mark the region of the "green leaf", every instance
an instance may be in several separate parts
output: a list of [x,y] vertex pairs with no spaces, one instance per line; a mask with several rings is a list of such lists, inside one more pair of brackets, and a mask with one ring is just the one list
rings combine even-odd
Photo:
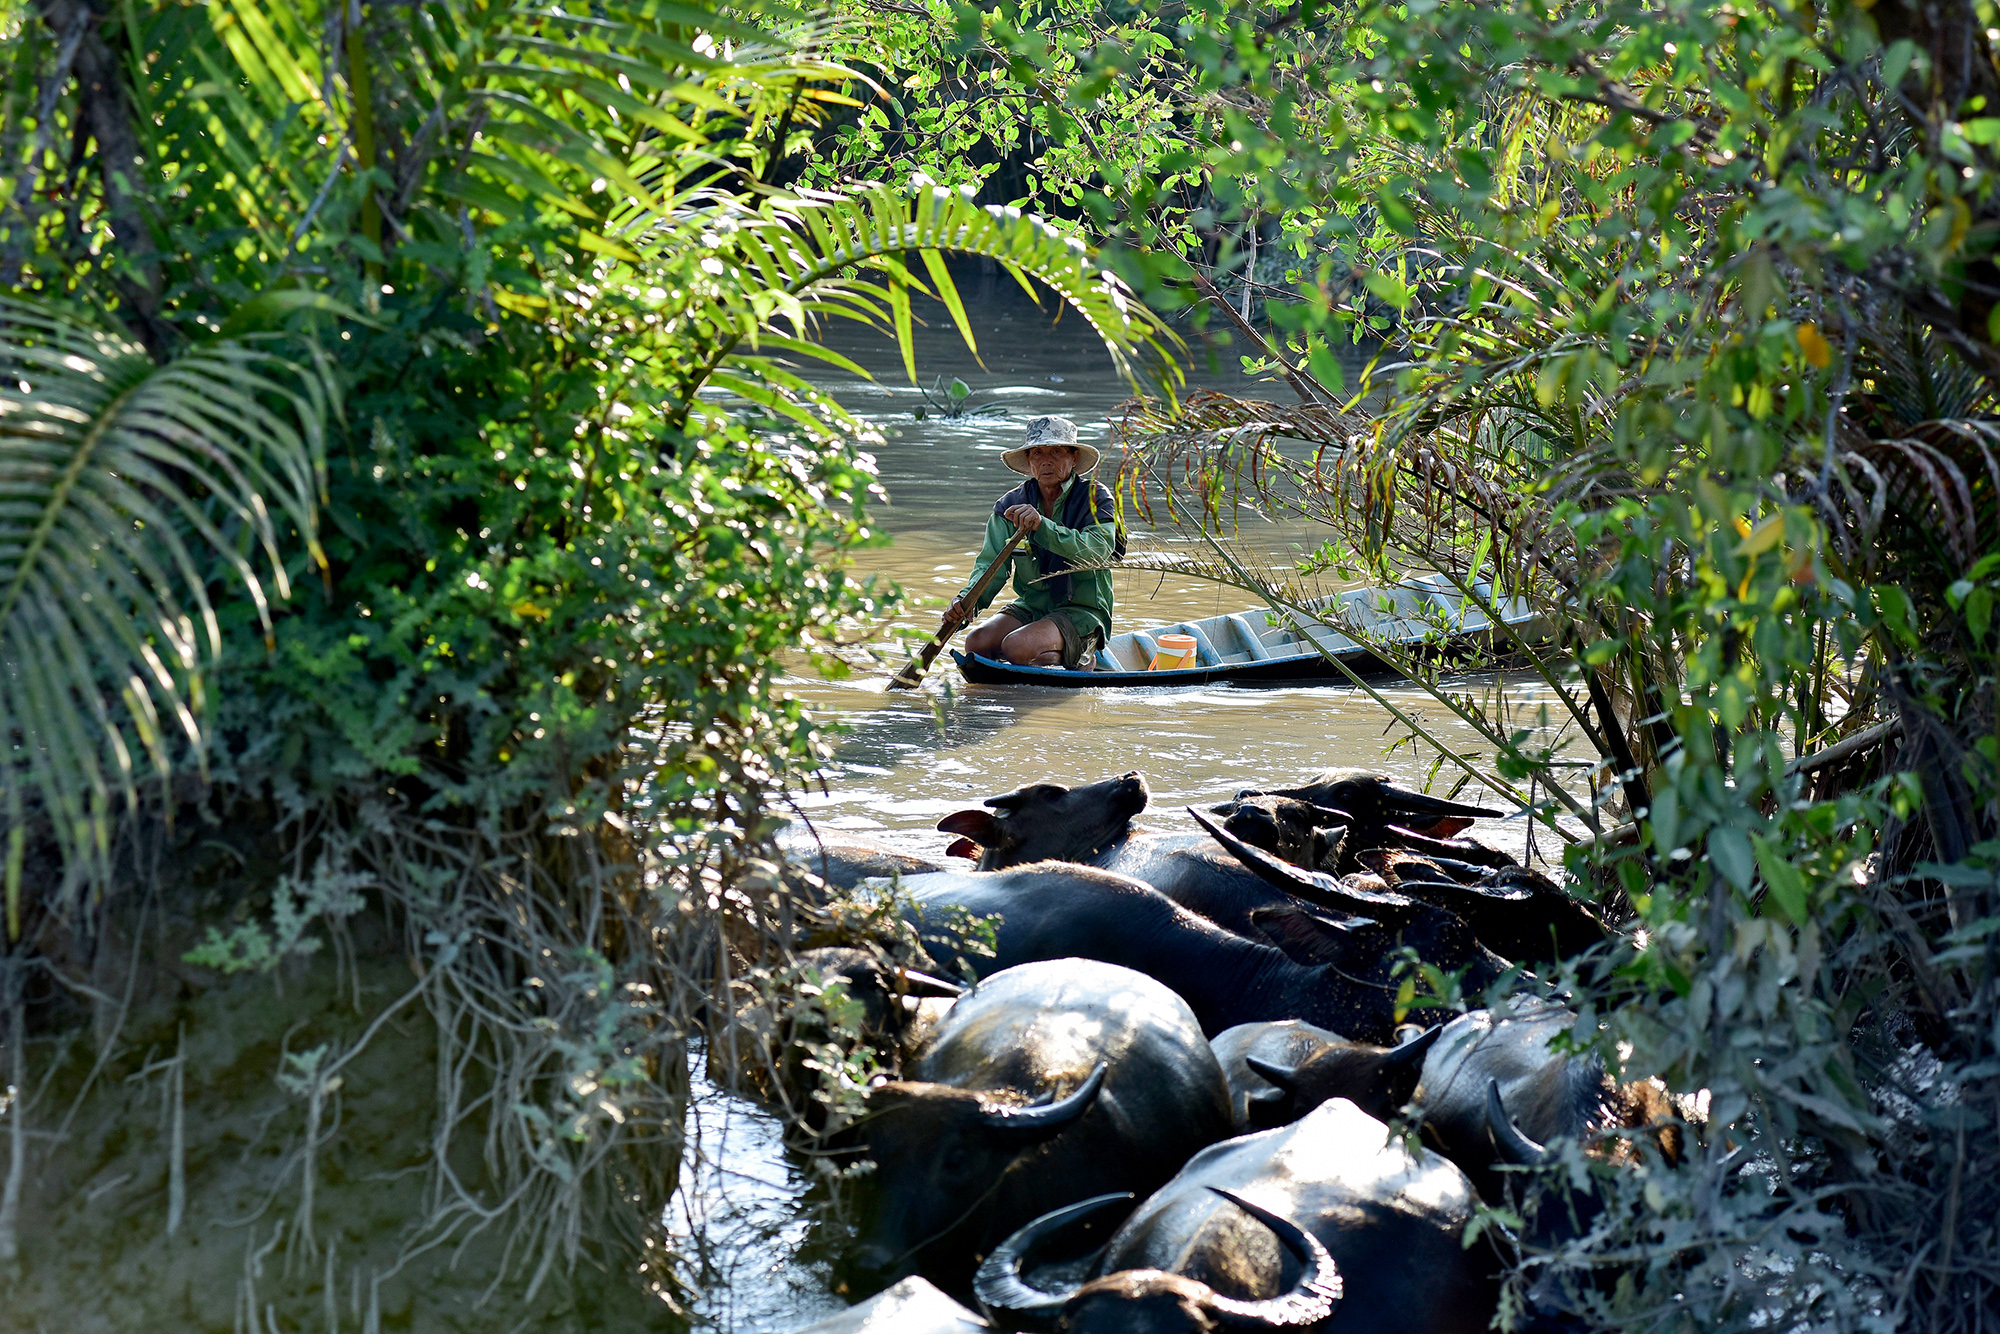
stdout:
[[301,311],[313,311],[376,328],[384,327],[381,323],[324,293],[305,289],[287,288],[262,293],[236,308],[218,331],[218,337],[226,340],[239,338],[250,333],[271,331],[281,328],[288,317]]
[[[1181,342],[1115,275],[1095,264],[1087,249],[1037,218],[977,204],[953,191],[926,188],[907,195],[881,188],[859,198],[828,192],[807,200],[771,199],[749,217],[726,205],[731,222],[716,257],[750,275],[782,277],[783,288],[716,286],[693,317],[696,326],[728,331],[714,358],[705,362],[680,392],[685,414],[715,368],[727,363],[736,368],[739,385],[746,375],[762,374],[752,360],[734,352],[737,341],[754,341],[790,300],[798,313],[878,323],[897,338],[910,379],[916,380],[909,288],[915,285],[901,259],[916,242],[922,254],[984,256],[999,262],[1031,296],[1039,283],[1080,314],[1101,337],[1117,371],[1133,380],[1140,374],[1132,358],[1143,355],[1146,376],[1171,404],[1182,381],[1176,355]],[[694,210],[647,238],[648,253],[669,254],[719,230],[716,212]],[[854,277],[855,271],[878,275],[880,283]]]
[[908,288],[899,276],[892,276],[888,288],[896,338],[901,352],[906,373],[913,384],[917,378],[912,321],[911,303]]
[[1901,83],[1918,51],[1916,44],[1908,39],[1899,39],[1891,44],[1882,56],[1881,77],[1884,87],[1893,88]]
[[1767,904],[1775,902],[1794,925],[1804,927],[1809,919],[1809,894],[1805,876],[1787,860],[1784,849],[1770,839],[1760,835],[1754,837],[1755,859],[1768,891]]
[[1993,595],[1990,587],[1982,584],[1974,588],[1966,597],[1963,610],[1973,643],[1980,643],[1985,640],[1990,623],[1993,604]]
[[1384,191],[1377,196],[1377,206],[1383,221],[1390,229],[1405,237],[1414,238],[1419,234],[1415,214],[1405,200],[1397,195]]
[[[135,344],[54,310],[0,297],[0,491],[12,502],[0,511],[0,654],[11,668],[0,676],[0,734],[20,737],[0,772],[9,811],[19,812],[31,790],[47,813],[75,885],[101,884],[107,875],[112,791],[136,803],[133,739],[163,782],[174,766],[169,728],[198,764],[203,756],[201,669],[222,647],[207,588],[219,568],[243,585],[269,632],[265,582],[247,553],[261,548],[275,594],[290,596],[275,509],[301,534],[314,562],[325,565],[315,536],[325,420],[335,409],[335,389],[327,366],[295,365],[226,339],[211,340],[160,366]],[[10,858],[7,889],[9,932],[20,931],[19,862]]]
[[918,252],[932,280],[933,290],[946,306],[965,344],[983,368],[985,364],[980,360],[976,340],[959,293],[941,253],[936,248],[926,248]]
[[1338,359],[1324,341],[1316,339],[1311,343],[1308,355],[1308,368],[1316,381],[1337,394],[1345,391],[1344,371]]
[[1747,890],[1751,884],[1756,864],[1749,839],[1743,830],[1728,826],[1720,826],[1710,831],[1707,847],[1710,862],[1729,884],[1740,890]]

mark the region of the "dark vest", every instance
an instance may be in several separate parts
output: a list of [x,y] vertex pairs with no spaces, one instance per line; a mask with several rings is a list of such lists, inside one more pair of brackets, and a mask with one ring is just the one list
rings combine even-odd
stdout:
[[[1079,530],[1105,522],[1115,522],[1115,500],[1110,490],[1088,474],[1074,477],[1059,514],[1052,517],[1065,527]],[[1033,542],[1031,537],[1030,545],[1040,576],[1056,576],[1045,581],[1058,605],[1070,601],[1071,581],[1065,571],[1072,567],[1067,559]],[[1004,495],[995,505],[994,514],[1001,515],[1014,506],[1025,504],[1041,510],[1041,493],[1038,481],[1030,477],[1020,486]],[[1126,549],[1126,536],[1121,524],[1116,530],[1113,559],[1122,559]]]

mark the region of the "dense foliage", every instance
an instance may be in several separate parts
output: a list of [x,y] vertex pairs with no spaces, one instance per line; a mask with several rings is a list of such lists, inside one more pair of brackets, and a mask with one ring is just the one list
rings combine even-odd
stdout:
[[[8,287],[0,476],[0,643],[10,645],[0,720],[10,731],[7,1006],[18,1064],[23,1009],[92,885],[116,883],[112,815],[145,805],[136,777],[208,767],[301,855],[264,914],[212,936],[201,959],[261,968],[374,890],[404,907],[424,1002],[483,1064],[499,1113],[444,1108],[484,1137],[530,1256],[576,1255],[586,1203],[660,1185],[602,1169],[673,1118],[677,982],[726,986],[699,931],[665,932],[631,865],[652,853],[697,908],[738,886],[767,787],[813,762],[813,732],[771,685],[771,657],[871,609],[837,553],[865,533],[866,433],[799,379],[812,316],[860,315],[908,337],[913,248],[948,295],[938,249],[989,253],[1053,286],[1121,345],[1153,336],[1139,309],[1046,225],[902,186],[914,173],[1063,216],[1160,309],[1195,303],[1298,401],[1136,405],[1127,499],[1181,514],[1216,540],[1201,569],[1300,603],[1324,576],[1424,566],[1536,601],[1558,634],[1518,657],[1550,693],[1544,726],[1510,699],[1410,665],[1490,746],[1439,768],[1533,804],[1580,890],[1629,915],[1633,936],[1561,977],[1584,1017],[1577,1039],[1701,1102],[1706,1123],[1684,1163],[1566,1159],[1560,1182],[1602,1202],[1583,1229],[1498,1211],[1521,1256],[1508,1315],[1656,1328],[1990,1328],[2000,1293],[2000,747],[1994,698],[2000,445],[2000,75],[1992,4],[1133,4],[838,0],[839,23],[770,11],[751,21],[644,0],[583,11],[464,5],[36,4],[0,10],[8,45],[0,135],[0,273]],[[91,525],[142,574],[117,588],[140,630],[71,609],[101,660],[42,628],[79,577],[33,565],[47,551],[100,581]],[[1323,522],[1328,544],[1297,570],[1259,570],[1229,549],[1223,519],[1241,498]],[[210,459],[285,459],[282,520],[174,452],[194,440]],[[136,491],[70,485],[100,438],[157,469]],[[232,366],[243,412],[155,415]],[[1367,385],[1344,384],[1338,344],[1381,351]],[[268,649],[250,588],[275,564]],[[67,340],[77,387],[33,367]],[[333,1058],[287,1076],[328,1088]]]
[[[797,18],[641,0],[573,11],[515,4],[43,3],[0,8],[6,51],[0,123],[0,349],[12,383],[0,405],[0,640],[9,646],[0,706],[10,847],[4,1001],[18,1070],[26,1007],[60,1021],[60,975],[107,917],[141,902],[128,832],[171,822],[248,846],[267,838],[288,868],[186,957],[223,973],[277,968],[374,901],[388,906],[416,983],[381,1014],[421,999],[439,1033],[430,1216],[405,1220],[408,1256],[496,1227],[530,1296],[556,1264],[645,1238],[678,1163],[689,1012],[729,979],[713,944],[718,898],[768,831],[763,803],[822,753],[801,707],[774,686],[784,652],[810,651],[877,606],[878,591],[849,577],[844,552],[867,535],[871,432],[800,378],[804,365],[844,361],[812,340],[825,320],[862,319],[910,346],[912,293],[938,293],[967,329],[943,256],[980,254],[1077,309],[1121,356],[1157,346],[1149,316],[1077,246],[1036,220],[907,183],[803,195],[768,185],[775,147],[860,87]],[[367,1038],[328,1027],[300,1038],[279,1074],[310,1110],[302,1218],[284,1264],[313,1261],[311,1186],[320,1106]],[[24,1160],[17,1152],[0,1213],[0,1258],[12,1258]],[[78,648],[56,614],[65,614],[111,648]],[[8,1125],[17,1148],[36,1109],[16,1103]]]
[[[1610,1206],[1576,1239],[1527,1226],[1513,1308],[1651,1328],[1989,1326],[2000,1295],[2000,996],[1992,602],[2000,473],[1994,268],[1999,81],[1991,5],[1593,4],[896,6],[884,83],[924,95],[837,129],[829,152],[923,162],[930,135],[995,135],[1015,149],[1028,203],[1067,203],[1143,287],[1182,284],[1221,318],[1267,311],[1273,337],[1236,332],[1300,401],[1258,405],[1211,397],[1134,413],[1132,495],[1185,514],[1218,540],[1198,569],[1302,603],[1326,574],[1423,566],[1531,597],[1560,627],[1555,649],[1526,659],[1554,694],[1545,727],[1495,692],[1428,675],[1440,702],[1489,738],[1487,756],[1439,755],[1443,769],[1535,802],[1582,890],[1630,912],[1640,935],[1566,980],[1586,1017],[1577,1037],[1705,1102],[1708,1127],[1689,1162],[1634,1172],[1570,1164]],[[1226,548],[1229,507],[1247,496],[1325,522],[1329,544],[1299,571],[1258,570]],[[1330,348],[1349,339],[1382,351],[1368,396],[1350,397]]]

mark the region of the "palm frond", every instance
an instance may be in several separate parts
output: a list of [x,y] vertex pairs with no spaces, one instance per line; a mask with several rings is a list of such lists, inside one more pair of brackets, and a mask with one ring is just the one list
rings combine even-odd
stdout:
[[180,747],[201,761],[202,667],[221,651],[221,629],[206,590],[218,564],[248,591],[269,634],[269,596],[289,597],[281,523],[298,533],[317,562],[316,511],[323,464],[322,426],[333,406],[332,382],[324,367],[292,365],[240,342],[215,341],[159,366],[137,344],[37,306],[0,298],[0,732],[8,751],[0,772],[10,832],[6,876],[8,933],[18,937],[29,793],[38,798],[63,852],[71,883],[105,874],[114,796],[135,804],[141,763],[164,782]]
[[[1038,283],[1086,320],[1129,381],[1147,380],[1171,398],[1180,386],[1179,338],[1079,242],[1020,210],[979,206],[965,193],[920,185],[910,190],[876,187],[849,193],[822,191],[765,200],[754,212],[732,202],[685,216],[646,242],[654,255],[686,250],[700,236],[719,238],[714,255],[724,268],[690,303],[689,316],[712,350],[686,379],[685,403],[725,367],[762,376],[771,365],[759,349],[784,325],[792,332],[773,340],[788,351],[800,352],[827,318],[845,318],[875,326],[897,338],[908,374],[915,381],[912,294],[942,301],[970,349],[977,343],[943,256],[977,256],[995,260],[1038,302]],[[903,260],[913,252],[925,267],[928,285]]]

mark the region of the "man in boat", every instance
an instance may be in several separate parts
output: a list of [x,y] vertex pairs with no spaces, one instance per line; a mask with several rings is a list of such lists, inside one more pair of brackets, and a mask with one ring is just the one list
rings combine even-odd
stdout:
[[1044,415],[1028,422],[1024,444],[1002,455],[1007,467],[1029,479],[995,503],[972,578],[945,611],[941,629],[948,634],[996,599],[1005,579],[992,580],[975,606],[969,592],[1018,529],[1029,536],[1011,555],[1014,599],[969,634],[966,647],[975,654],[1023,665],[1052,665],[1088,670],[1109,632],[1113,605],[1112,578],[1107,563],[1123,554],[1124,541],[1116,525],[1113,494],[1091,475],[1100,457],[1097,448],[1079,442],[1073,421]]

